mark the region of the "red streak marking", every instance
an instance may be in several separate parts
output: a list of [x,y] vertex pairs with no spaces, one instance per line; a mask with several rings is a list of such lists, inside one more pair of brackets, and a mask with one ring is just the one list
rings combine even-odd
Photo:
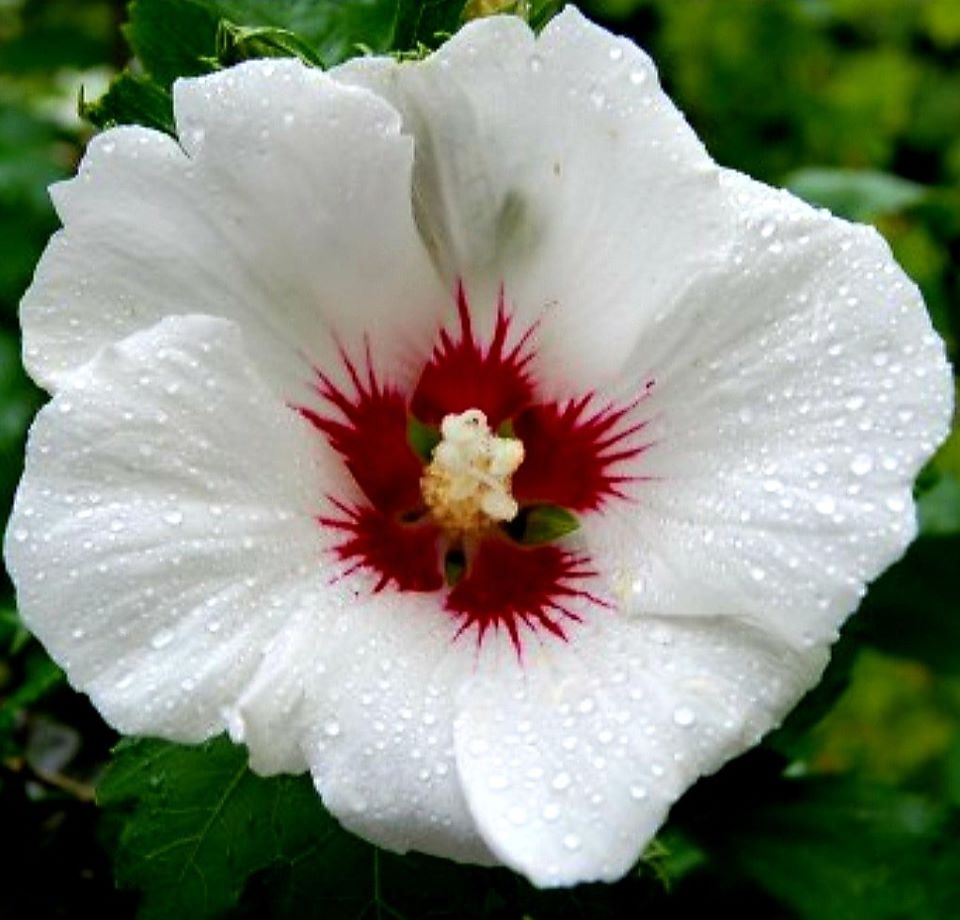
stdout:
[[458,636],[475,626],[479,645],[489,629],[505,628],[517,652],[521,654],[521,637],[518,625],[522,622],[533,630],[543,628],[566,642],[567,636],[562,625],[564,620],[580,622],[581,618],[569,608],[570,602],[580,597],[604,605],[597,598],[577,586],[578,582],[596,576],[597,572],[588,567],[588,559],[553,546],[523,547],[494,535],[483,540],[469,564],[465,576],[451,591],[445,602],[445,608],[463,620]]
[[528,368],[535,353],[528,348],[535,326],[530,327],[513,347],[508,349],[506,344],[511,322],[501,292],[493,336],[489,346],[484,350],[474,335],[469,305],[464,289],[461,284],[456,295],[461,334],[456,339],[446,328],[439,331],[439,341],[423,371],[411,399],[411,412],[422,422],[438,426],[445,416],[475,408],[482,410],[494,429],[529,403],[533,396],[533,385]]
[[547,632],[566,642],[569,623],[581,621],[573,603],[580,600],[603,607],[610,606],[587,590],[586,583],[597,576],[588,558],[555,545],[523,546],[496,531],[467,546],[466,573],[451,589],[446,586],[442,565],[443,533],[425,516],[420,485],[424,465],[408,443],[408,420],[411,414],[426,424],[438,426],[446,415],[479,407],[494,429],[508,419],[525,446],[526,456],[512,480],[512,494],[521,504],[548,503],[579,512],[599,511],[608,500],[627,498],[623,485],[643,479],[623,468],[650,446],[638,440],[646,421],[634,421],[630,414],[652,389],[652,380],[630,406],[595,405],[593,393],[569,401],[538,402],[531,370],[533,325],[510,347],[511,320],[501,292],[491,340],[486,346],[476,338],[463,286],[457,290],[459,334],[442,329],[411,396],[377,379],[368,347],[362,370],[340,349],[349,384],[340,386],[318,368],[313,388],[326,407],[293,406],[338,452],[370,504],[330,500],[336,510],[315,520],[335,532],[339,541],[331,550],[344,565],[340,578],[362,570],[375,577],[374,593],[390,588],[400,591],[437,592],[437,604],[460,623],[457,637],[475,628],[478,646],[490,630],[505,629],[519,656],[522,650],[522,627]]
[[444,583],[439,563],[439,528],[429,523],[404,524],[370,507],[348,505],[330,497],[331,501],[341,513],[341,517],[317,517],[318,523],[343,532],[346,538],[333,549],[340,560],[351,563],[343,574],[345,576],[359,570],[365,570],[379,577],[373,590],[378,593],[391,584],[401,591],[423,592],[439,590]]
[[404,396],[395,388],[378,382],[368,352],[366,356],[367,371],[364,379],[345,352],[340,351],[354,391],[350,396],[321,371],[316,371],[315,392],[343,416],[340,421],[308,407],[296,406],[297,411],[327,438],[332,447],[342,456],[349,471],[366,496],[379,511],[389,514],[415,510],[423,506],[419,482],[424,468],[410,446],[407,435],[408,416]]
[[512,479],[512,493],[519,503],[549,503],[580,512],[597,510],[610,498],[627,498],[621,487],[640,478],[616,472],[618,465],[637,458],[649,445],[635,443],[634,439],[645,427],[645,421],[630,423],[628,416],[634,405],[623,408],[608,405],[591,412],[588,408],[593,396],[589,395],[574,400],[533,405],[523,410],[514,420],[514,432],[524,443],[526,457]]

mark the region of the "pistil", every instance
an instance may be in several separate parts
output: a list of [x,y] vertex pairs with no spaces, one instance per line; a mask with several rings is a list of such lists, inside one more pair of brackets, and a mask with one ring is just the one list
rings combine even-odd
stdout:
[[462,413],[446,415],[441,422],[441,440],[434,449],[432,459],[421,480],[422,496],[434,520],[449,536],[457,538],[481,533],[500,523],[511,521],[520,510],[511,493],[511,478],[524,459],[524,444],[518,439],[500,437],[491,432],[485,415],[480,409],[470,409]]

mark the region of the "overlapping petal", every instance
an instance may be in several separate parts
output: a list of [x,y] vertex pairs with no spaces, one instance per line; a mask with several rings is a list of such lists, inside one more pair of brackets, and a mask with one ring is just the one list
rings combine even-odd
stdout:
[[874,230],[842,221],[733,172],[724,174],[724,187],[739,224],[725,269],[698,276],[682,301],[644,330],[635,350],[632,373],[622,381],[629,391],[650,377],[657,382],[644,410],[651,421],[644,434],[651,446],[636,465],[645,477],[631,505],[620,505],[590,527],[593,549],[606,560],[628,610],[641,613],[740,617],[796,646],[831,641],[840,623],[857,605],[867,583],[901,554],[916,532],[911,486],[919,469],[948,431],[953,397],[942,341],[935,335],[917,289],[894,263],[887,246]]
[[401,64],[384,58],[358,59],[332,71],[336,79],[374,89],[398,108],[417,144],[413,194],[419,228],[444,278],[465,280],[473,305],[489,311],[483,328],[491,328],[501,283],[521,325],[542,319],[537,338],[547,387],[585,391],[612,379],[630,354],[640,329],[681,291],[690,277],[719,257],[725,219],[716,168],[681,115],[661,91],[653,63],[638,47],[591,24],[570,6],[536,37],[519,18],[497,17],[471,22],[425,62]]
[[632,866],[663,820],[671,804],[697,778],[754,743],[819,674],[827,656],[822,649],[809,653],[790,652],[756,629],[708,618],[647,617],[631,621],[613,613],[590,620],[569,644],[528,644],[523,670],[506,668],[489,659],[464,697],[456,728],[457,758],[469,803],[484,837],[496,855],[540,886],[568,885],[585,881],[619,879]]
[[27,368],[43,386],[54,387],[102,347],[169,315],[201,313],[233,319],[246,330],[252,354],[286,396],[297,395],[311,376],[311,362],[338,370],[337,339],[355,347],[366,336],[385,361],[402,361],[423,336],[429,336],[450,296],[441,287],[416,233],[409,194],[413,141],[401,134],[398,113],[371,93],[344,86],[295,61],[253,61],[224,72],[175,84],[175,108],[180,141],[142,127],[107,130],[92,141],[75,179],[53,187],[53,199],[64,226],[47,249],[21,309]]
[[[323,545],[311,515],[319,490],[338,486],[342,473],[326,463],[307,424],[284,407],[248,361],[238,329],[220,319],[172,318],[106,349],[71,377],[37,419],[30,437],[26,469],[6,536],[5,557],[18,589],[23,620],[110,722],[120,730],[195,742],[223,730],[222,708],[235,700],[256,672],[266,649],[302,610],[323,621],[339,603],[323,574]],[[304,768],[303,756],[290,755],[286,769]]]
[[[257,751],[269,752],[276,741],[278,712],[291,735],[298,737],[325,804],[346,827],[379,844],[401,852],[412,849],[469,862],[494,863],[466,805],[454,755],[453,725],[459,689],[472,678],[476,653],[474,643],[453,641],[454,625],[439,615],[433,596],[380,594],[363,597],[332,621],[308,615],[276,645],[267,651],[261,670],[232,713],[233,736]],[[277,765],[252,757],[253,767],[272,772]]]

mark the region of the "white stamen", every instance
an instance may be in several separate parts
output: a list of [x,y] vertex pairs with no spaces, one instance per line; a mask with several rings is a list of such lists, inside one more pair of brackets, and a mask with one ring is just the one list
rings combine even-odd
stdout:
[[510,478],[524,460],[523,443],[516,439],[499,437],[491,432],[485,414],[477,408],[459,414],[446,416],[441,423],[441,440],[434,450],[432,460],[421,481],[422,495],[436,522],[446,530],[460,533],[477,532],[497,522],[512,520],[520,510],[510,491]]

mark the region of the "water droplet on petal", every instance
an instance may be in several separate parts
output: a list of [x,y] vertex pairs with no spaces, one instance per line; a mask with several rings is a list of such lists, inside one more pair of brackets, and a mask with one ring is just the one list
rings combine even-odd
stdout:
[[906,506],[905,500],[900,496],[890,496],[885,500],[885,504],[888,509],[894,512],[898,512],[903,511]]
[[175,637],[173,631],[165,630],[154,635],[150,641],[151,646],[156,650],[162,649],[170,644]]
[[555,803],[548,803],[543,807],[542,814],[544,820],[552,822],[558,818],[560,814],[560,807]]
[[836,502],[831,496],[823,496],[815,503],[815,508],[818,513],[824,515],[829,515],[834,513],[836,509]]

